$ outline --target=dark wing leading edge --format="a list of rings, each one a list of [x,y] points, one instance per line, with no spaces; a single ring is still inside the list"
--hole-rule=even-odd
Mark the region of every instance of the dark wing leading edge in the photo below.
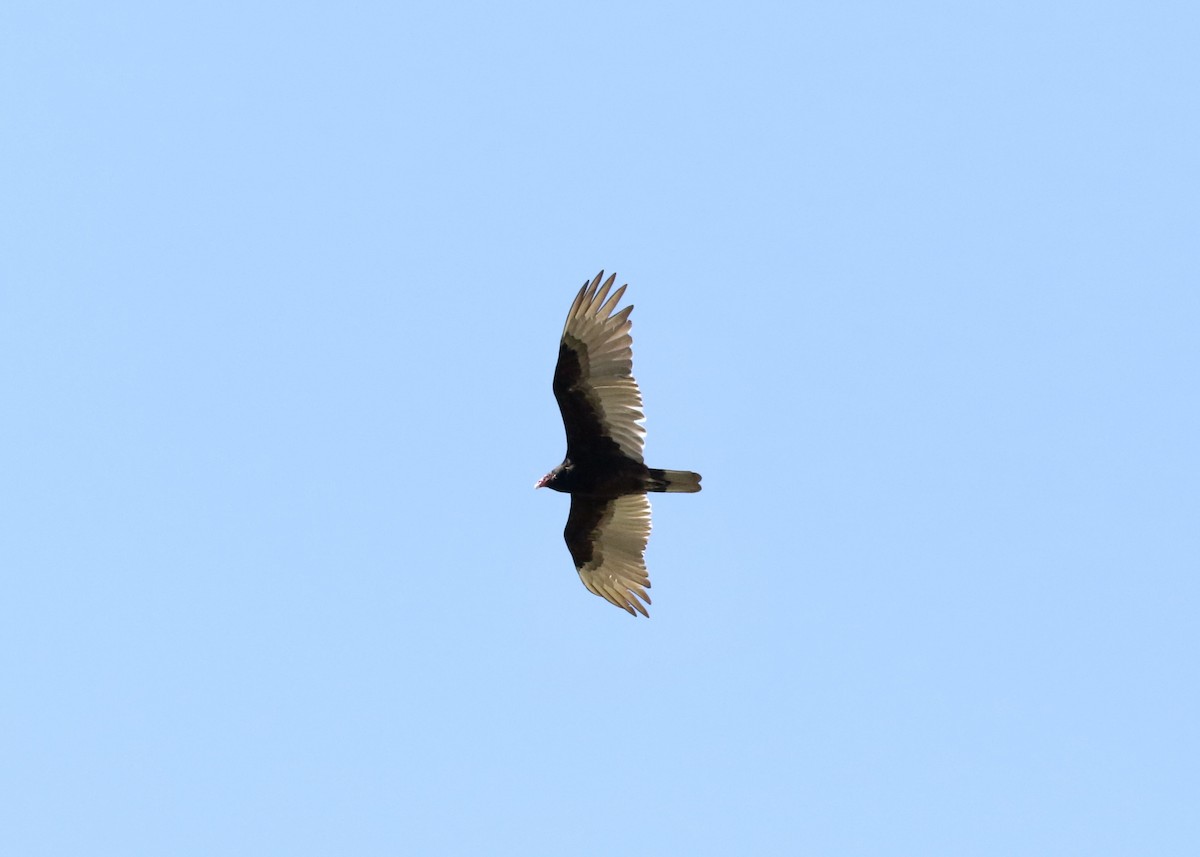
[[[571,306],[563,331],[553,385],[554,394],[560,406],[567,435],[568,455],[602,451],[615,445],[624,455],[640,463],[643,459],[644,417],[640,392],[632,373],[631,305],[614,314],[614,310],[625,290],[624,285],[608,296],[615,279],[613,274],[601,286],[602,270],[592,282],[584,284]]]
[[[582,495],[572,495],[570,512],[564,536],[582,582],[588,590],[635,616],[635,609],[647,618],[649,614],[641,602],[652,603],[646,591],[651,586],[643,558],[651,527],[650,504],[645,494],[634,494],[607,500]]]

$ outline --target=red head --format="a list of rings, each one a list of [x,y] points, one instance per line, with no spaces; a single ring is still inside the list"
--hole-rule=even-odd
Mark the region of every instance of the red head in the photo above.
[[[569,479],[564,478],[570,475],[573,466],[569,461],[565,461],[544,476],[535,484],[535,488],[549,487],[555,490],[564,491],[569,491],[570,489],[568,485]]]

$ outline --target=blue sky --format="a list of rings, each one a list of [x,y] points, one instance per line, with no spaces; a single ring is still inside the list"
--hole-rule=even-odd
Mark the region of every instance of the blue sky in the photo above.
[[[16,3],[0,11],[0,388],[6,408],[0,463],[0,669],[0,852],[25,855],[460,854],[1193,855],[1199,847],[1200,396],[1200,121],[1199,14],[1186,3],[476,5]],[[530,486],[561,458],[565,441],[549,385],[562,323],[575,290],[602,267],[628,282],[651,465],[702,471],[703,494],[654,498],[652,619],[635,621],[582,589],[561,538],[568,499]]]

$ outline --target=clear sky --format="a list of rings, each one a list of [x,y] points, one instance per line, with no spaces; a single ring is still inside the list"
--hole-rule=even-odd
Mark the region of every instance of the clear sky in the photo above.
[[[1193,3],[487,4],[206,3],[6,3],[0,14],[0,609],[0,853],[11,855],[1194,855],[1200,852],[1200,60],[1200,14]],[[576,289],[603,267],[628,282],[651,465],[702,471],[703,493],[654,497],[651,619],[634,619],[584,591],[561,538],[569,500],[531,485],[563,456],[564,434],[549,386],[562,323]]]

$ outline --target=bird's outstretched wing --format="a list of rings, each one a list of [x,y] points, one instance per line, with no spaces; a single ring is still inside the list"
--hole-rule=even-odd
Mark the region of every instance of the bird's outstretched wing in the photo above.
[[[564,533],[564,537],[582,582],[588,590],[636,616],[635,610],[648,617],[646,607],[652,602],[646,591],[651,587],[643,556],[651,528],[651,513],[649,501],[645,494],[633,494],[607,500],[583,495],[572,495],[570,512]]]
[[[602,283],[602,270],[593,281],[584,284],[571,306],[563,331],[553,385],[554,393],[561,410],[567,437],[568,457],[619,451],[636,462],[643,463],[644,418],[641,395],[632,373],[631,304],[618,312],[614,311],[626,288],[622,286],[609,296],[615,274]]]

